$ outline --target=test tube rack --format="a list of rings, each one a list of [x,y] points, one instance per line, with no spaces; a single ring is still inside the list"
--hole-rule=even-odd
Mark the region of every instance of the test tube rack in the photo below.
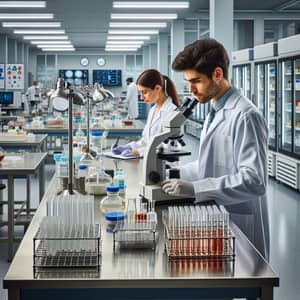
[[[94,269],[100,270],[101,258],[101,229],[100,224],[65,224],[53,222],[50,225],[47,219],[49,217],[44,217],[41,227],[38,230],[33,240],[33,254],[34,270],[43,268],[48,269],[50,268],[57,269],[61,268]]]
[[[134,222],[121,221],[116,224],[113,231],[113,246],[114,252],[117,248],[118,245],[120,249],[121,248],[136,248],[138,249],[149,248],[154,250],[156,247],[157,226],[157,222],[148,222],[145,220],[139,220]]]
[[[210,218],[212,216],[207,216],[203,219],[193,220],[193,218],[188,214],[184,216],[180,214],[177,220],[177,224],[174,220],[170,220],[168,211],[164,210],[163,213],[165,248],[168,258],[173,259],[179,258],[184,259],[193,259],[197,258],[221,260],[234,260],[235,254],[235,237],[230,229],[229,224],[224,226],[224,222],[221,225],[221,221],[216,219]]]

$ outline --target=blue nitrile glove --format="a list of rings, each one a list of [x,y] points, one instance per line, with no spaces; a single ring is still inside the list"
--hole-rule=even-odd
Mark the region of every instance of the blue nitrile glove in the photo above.
[[[126,150],[130,150],[131,152],[131,147],[129,146],[117,146],[113,145],[111,149],[112,153],[117,155],[121,155],[123,151],[124,152]]]
[[[128,157],[132,156],[132,149],[130,148],[125,150],[120,154],[124,157]]]

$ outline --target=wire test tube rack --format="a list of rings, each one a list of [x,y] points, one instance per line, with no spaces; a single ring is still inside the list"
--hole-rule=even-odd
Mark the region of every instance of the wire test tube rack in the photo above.
[[[100,224],[66,224],[60,223],[57,217],[44,217],[41,226],[33,239],[34,259],[34,269],[39,268],[89,268],[100,269],[101,243],[101,235]]]
[[[165,248],[169,259],[178,258],[192,258],[225,259],[234,260],[235,254],[235,238],[229,226],[229,215],[224,206],[219,206],[213,205],[211,206],[172,206],[168,207],[168,210],[163,211],[163,220],[164,228]]]
[[[101,225],[94,222],[94,204],[93,197],[73,194],[75,195],[65,195],[55,196],[47,201],[47,216],[44,217],[38,230],[33,240],[34,269],[39,268],[100,268],[101,246]]]
[[[118,245],[120,249],[121,248],[150,248],[154,250],[156,246],[157,230],[157,214],[152,211],[150,212],[140,212],[142,213],[128,212],[127,214],[127,218],[117,223],[113,231],[113,244],[114,252],[117,248]]]

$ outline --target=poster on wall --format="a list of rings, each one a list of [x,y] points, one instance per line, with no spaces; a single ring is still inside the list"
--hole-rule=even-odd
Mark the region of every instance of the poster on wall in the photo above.
[[[6,82],[6,88],[7,90],[12,89],[24,89],[24,65],[22,64],[7,64],[6,67],[6,72],[5,76]]]
[[[4,89],[5,78],[4,73],[5,75],[4,64],[0,64],[0,89]]]

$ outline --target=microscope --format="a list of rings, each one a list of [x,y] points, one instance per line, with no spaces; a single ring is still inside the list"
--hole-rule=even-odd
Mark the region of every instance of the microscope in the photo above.
[[[190,155],[192,153],[176,149],[173,151],[163,146],[162,143],[168,139],[173,145],[176,139],[180,144],[184,145],[182,140],[181,127],[185,121],[191,114],[194,107],[199,101],[193,97],[185,97],[182,105],[168,115],[163,124],[164,129],[163,132],[157,134],[152,137],[145,151],[143,162],[142,180],[140,190],[140,195],[145,199],[151,202],[156,201],[164,200],[179,199],[179,197],[171,196],[161,191],[161,182],[165,179],[166,167],[166,161],[178,161],[180,156]]]

